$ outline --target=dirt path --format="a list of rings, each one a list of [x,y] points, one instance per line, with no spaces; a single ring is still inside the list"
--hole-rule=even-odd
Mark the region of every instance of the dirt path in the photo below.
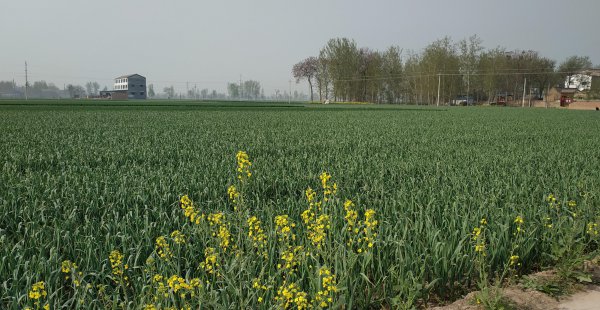
[[[575,294],[571,296],[567,299],[559,303],[558,308],[560,310],[595,310],[600,309],[600,286],[590,286],[584,291]]]

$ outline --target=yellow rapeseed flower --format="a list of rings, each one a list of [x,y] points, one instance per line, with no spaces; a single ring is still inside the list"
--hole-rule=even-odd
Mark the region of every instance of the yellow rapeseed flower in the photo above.
[[[176,244],[181,244],[185,243],[185,235],[178,230],[176,230],[171,233],[171,237]]]
[[[267,258],[267,253],[266,249],[267,245],[267,239],[265,234],[261,226],[261,222],[256,216],[252,216],[247,220],[248,230],[248,236],[251,241],[254,248],[258,250],[259,254]]]
[[[165,260],[168,261],[173,255],[169,245],[165,237],[164,236],[160,236],[156,239],[155,244],[155,249],[158,255]]]
[[[517,264],[519,259],[519,256],[517,255],[512,255],[512,257],[511,255],[509,259],[510,265],[511,266],[513,266]],[[519,263],[518,265],[520,265]]]
[[[275,298],[281,308],[285,309],[289,309],[294,307],[299,310],[309,308],[310,306],[308,299],[308,293],[301,291],[298,285],[294,283],[288,285],[285,281],[278,289]]]
[[[123,276],[124,274],[124,270],[128,269],[128,265],[123,266],[123,260],[124,256],[121,252],[117,250],[113,250],[109,255],[109,260],[111,265],[112,273],[115,276],[121,278],[122,276],[123,280],[127,281],[129,279],[125,276],[124,278]]]
[[[331,305],[334,299],[334,295],[337,291],[336,280],[336,276],[332,273],[330,269],[326,267],[321,267],[319,270],[319,276],[321,277],[321,281],[322,289],[318,291],[315,297],[315,301],[321,308],[325,308]]]
[[[278,237],[278,241],[283,242],[288,242],[291,240],[295,240],[295,235],[292,230],[296,225],[289,219],[288,215],[279,215],[275,217],[276,234]]]
[[[33,300],[38,300],[47,296],[47,293],[45,289],[45,285],[44,281],[40,281],[33,284],[31,289],[28,293],[28,297]]]
[[[218,273],[217,269],[219,266],[217,252],[216,254],[215,248],[210,247],[206,247],[204,251],[205,257],[204,262],[200,263],[200,267],[206,272],[209,274],[213,274],[218,275]]]
[[[591,222],[587,224],[587,234],[591,235],[592,236],[597,236],[599,233],[598,228],[598,224],[596,223]]]
[[[199,224],[204,217],[204,214],[201,214],[195,207],[191,199],[186,195],[184,195],[180,200],[180,205],[181,207],[184,211],[184,215],[189,219],[191,223],[198,224]]]
[[[237,168],[236,170],[238,175],[237,178],[242,182],[244,182],[252,176],[252,174],[250,170],[251,165],[253,164],[249,161],[249,157],[247,153],[243,151],[239,151],[236,155],[237,163]]]
[[[280,258],[282,262],[277,265],[277,268],[282,270],[291,274],[295,272],[299,265],[301,258],[304,254],[304,248],[301,246],[288,246],[288,248],[282,252]]]

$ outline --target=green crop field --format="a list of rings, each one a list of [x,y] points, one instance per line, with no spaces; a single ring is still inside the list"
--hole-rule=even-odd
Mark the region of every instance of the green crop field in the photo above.
[[[0,101],[0,308],[163,308],[342,308],[420,307],[427,303],[452,300],[477,287],[482,278],[516,277],[597,249],[600,208],[600,113],[593,111],[475,107],[461,108],[314,105],[263,103],[31,101]]]

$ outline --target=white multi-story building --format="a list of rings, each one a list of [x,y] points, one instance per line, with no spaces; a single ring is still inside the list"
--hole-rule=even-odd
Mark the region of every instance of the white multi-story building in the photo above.
[[[132,74],[130,75],[126,75],[115,78],[115,82],[113,88],[115,93],[124,94],[127,99],[147,99],[146,88],[146,78],[138,74]]]

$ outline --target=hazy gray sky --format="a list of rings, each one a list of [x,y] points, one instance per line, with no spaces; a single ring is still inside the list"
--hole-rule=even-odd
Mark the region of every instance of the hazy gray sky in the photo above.
[[[63,83],[83,84],[91,80],[112,88],[112,78],[123,74],[136,73],[144,75],[159,88],[173,84],[178,91],[185,91],[186,81],[199,87],[225,91],[226,83],[240,78],[260,80],[268,95],[276,89],[287,90],[293,64],[308,56],[317,55],[329,38],[348,37],[356,40],[358,46],[382,50],[391,45],[397,45],[404,49],[419,51],[433,41],[448,35],[456,41],[474,34],[479,35],[488,49],[499,45],[510,49],[535,50],[559,62],[571,55],[590,56],[594,64],[600,64],[600,36],[598,29],[599,0],[420,0],[300,0],[296,1],[274,0],[233,0],[209,1],[187,0],[104,0],[100,1],[74,0],[0,0],[0,80],[16,80],[18,84],[24,84],[23,61],[29,62],[30,79],[51,81],[62,87]],[[307,92],[303,84],[292,87]]]

